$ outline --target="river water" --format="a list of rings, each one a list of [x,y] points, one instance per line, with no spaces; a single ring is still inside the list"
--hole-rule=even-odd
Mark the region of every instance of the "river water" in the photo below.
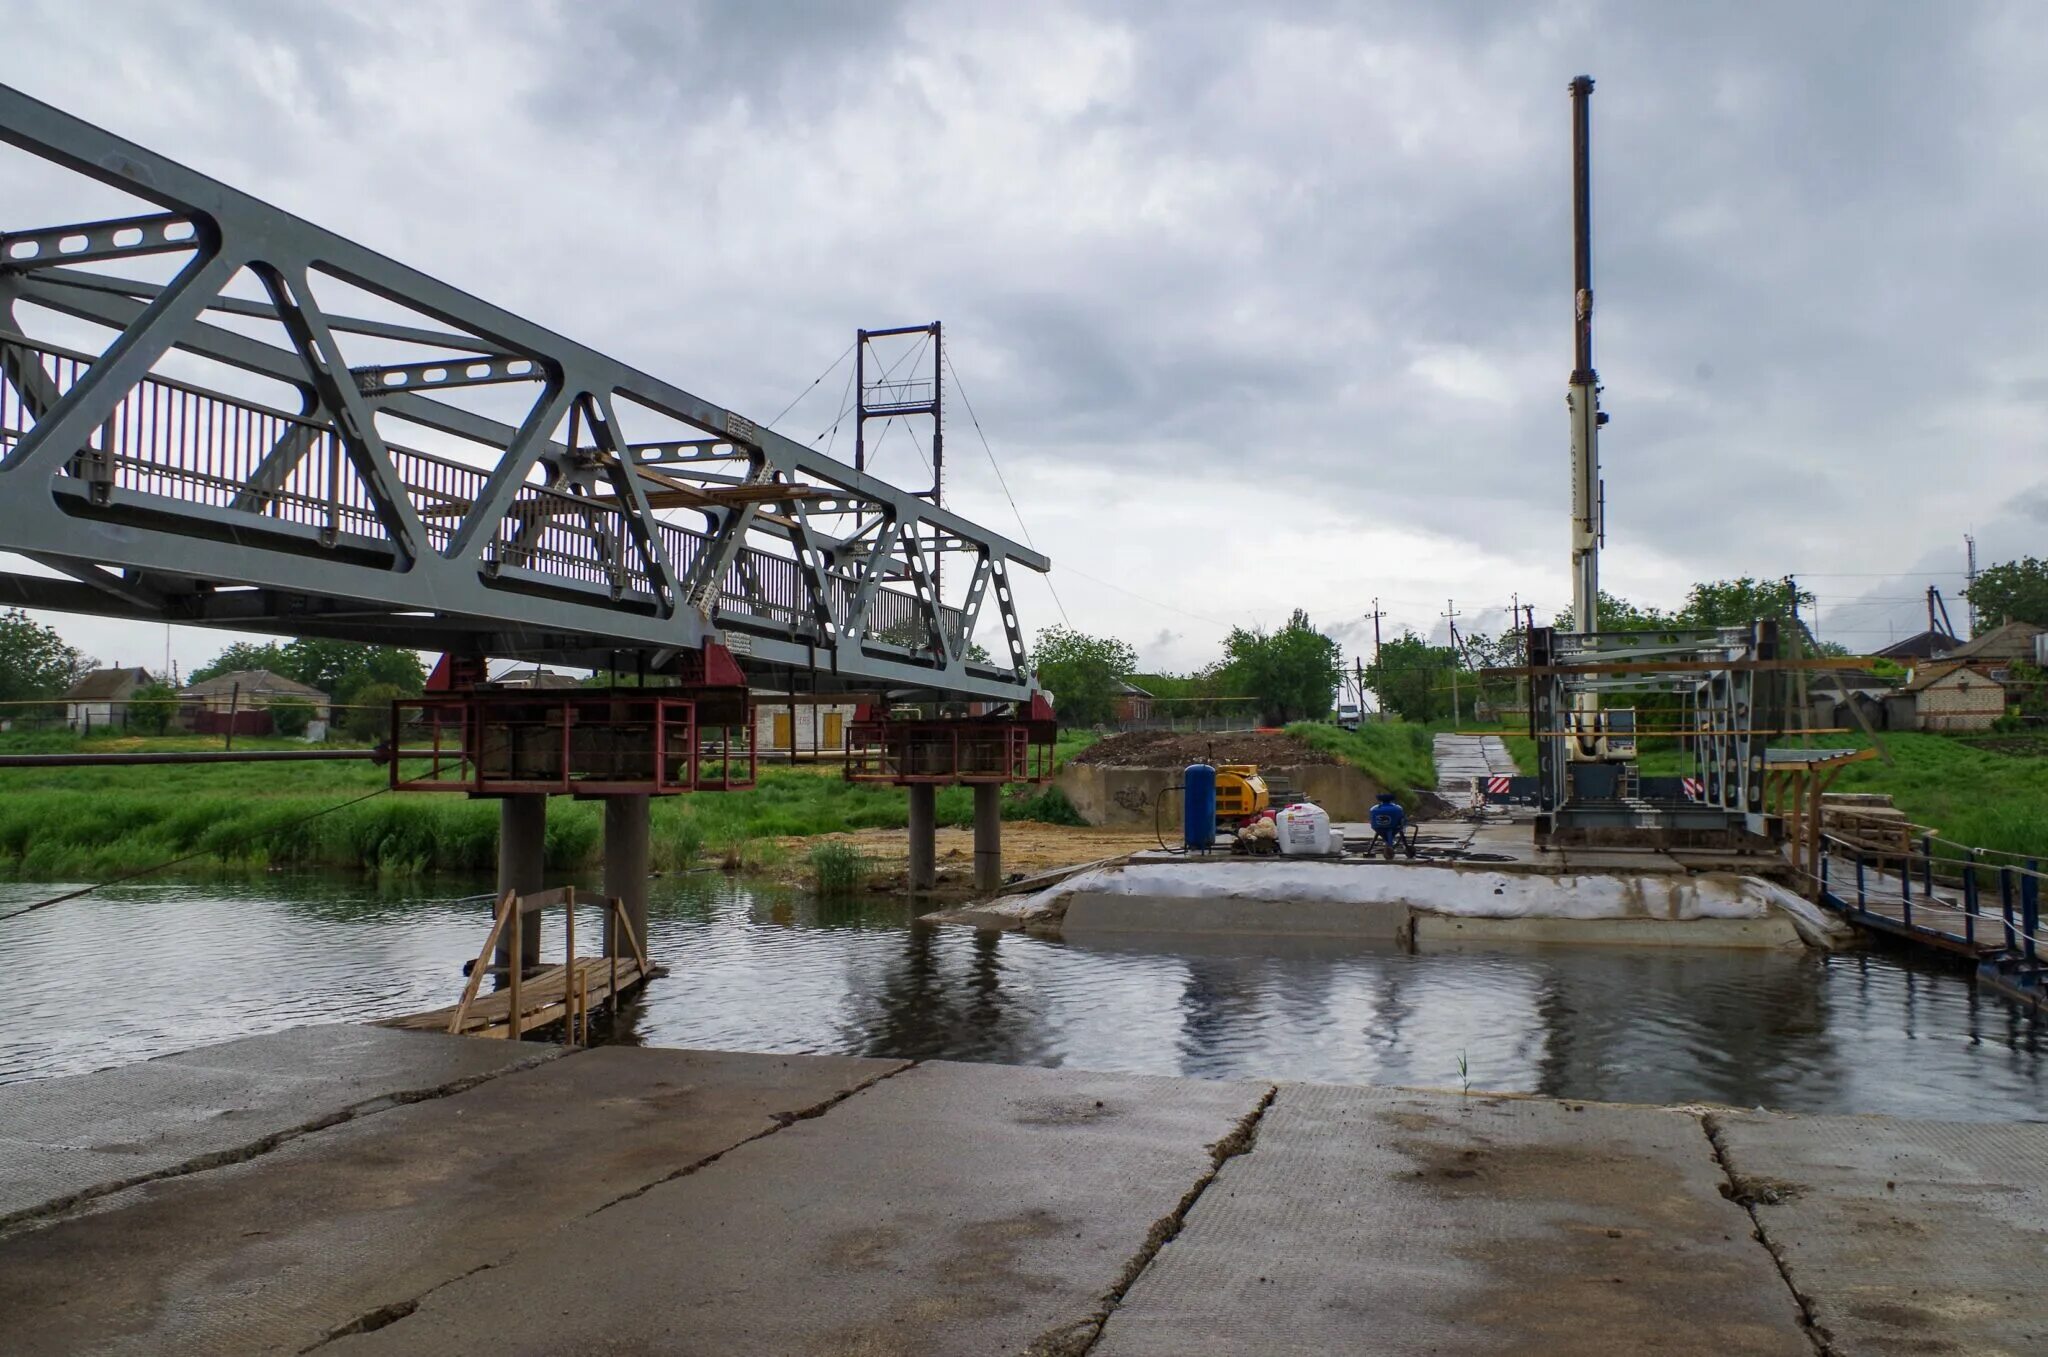
[[[2048,1119],[2048,1027],[1973,989],[1966,976],[1866,952],[1833,956],[1528,947],[1412,954],[1382,947],[1148,940],[1107,947],[912,925],[908,903],[881,897],[837,905],[711,873],[655,882],[650,948],[671,969],[622,1020],[616,1039],[655,1045],[972,1060],[1221,1078],[1269,1078],[1475,1088],[1631,1102],[1698,1101],[1809,1112],[1874,1112],[1953,1119]],[[451,1003],[488,926],[488,901],[455,899],[489,883],[384,884],[333,877],[272,877],[250,883],[154,884],[115,888],[0,923],[0,1082],[89,1070],[287,1026],[393,1015]],[[54,894],[60,885],[0,884],[0,910]],[[560,955],[556,912],[543,955]]]

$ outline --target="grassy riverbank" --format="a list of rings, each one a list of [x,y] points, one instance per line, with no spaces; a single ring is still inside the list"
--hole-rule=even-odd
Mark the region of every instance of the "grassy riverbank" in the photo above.
[[[1350,732],[1333,725],[1309,722],[1296,723],[1287,727],[1288,733],[1317,749],[1330,753],[1357,767],[1386,790],[1395,792],[1404,804],[1413,807],[1415,790],[1435,786],[1432,746],[1435,727],[1396,721],[1388,723],[1369,722]]]
[[[2048,858],[2048,738],[2037,736],[1964,736],[1892,731],[1882,736],[1893,762],[1877,758],[1843,768],[1829,790],[1884,793],[1916,823],[1931,827],[1954,843]],[[1673,741],[1658,741],[1643,751],[1641,765],[1645,775],[1690,775],[1692,758]],[[1816,747],[1866,748],[1871,739],[1858,734],[1815,737]]]
[[[0,871],[36,881],[102,878],[193,854],[179,872],[317,867],[358,869],[387,874],[492,870],[496,862],[498,804],[454,794],[373,794],[386,783],[385,771],[365,763],[329,763],[0,769]],[[762,767],[757,787],[749,791],[657,798],[652,809],[652,866],[664,870],[728,861],[750,866],[771,865],[787,851],[778,839],[905,826],[908,800],[900,789],[846,783],[836,764]],[[557,797],[549,807],[546,855],[551,871],[588,868],[601,852],[602,807]],[[193,737],[91,742],[39,735],[28,748],[41,752],[87,749],[219,748],[218,741]],[[1066,822],[1064,799],[1029,788],[1010,788],[1004,817]],[[936,797],[939,823],[971,824],[972,791],[948,787]],[[237,746],[304,748],[292,742],[243,739]]]

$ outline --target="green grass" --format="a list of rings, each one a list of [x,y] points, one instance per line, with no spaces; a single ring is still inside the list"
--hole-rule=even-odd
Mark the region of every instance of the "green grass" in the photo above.
[[[1828,790],[1888,794],[1913,822],[1935,828],[1941,837],[1957,844],[2048,857],[2048,741],[2004,738],[1985,744],[1967,737],[1913,732],[1887,732],[1881,736],[1893,762],[1873,759],[1842,768]],[[1694,772],[1691,751],[1675,739],[1645,739],[1639,752],[1638,766],[1645,776],[1685,776]],[[1859,733],[1814,737],[1815,748],[1868,748],[1872,740]],[[1796,739],[1777,742],[1792,747]]]
[[[844,841],[830,840],[813,846],[809,855],[813,887],[820,898],[839,899],[852,894],[867,877],[869,869],[865,856],[853,845]]]
[[[446,793],[389,794],[336,810],[331,808],[385,786],[386,772],[365,762],[240,764],[0,769],[0,870],[25,879],[101,879],[197,853],[180,873],[260,870],[273,867],[358,869],[391,876],[437,871],[488,872],[495,868],[499,811],[495,802]],[[767,840],[907,825],[907,795],[899,788],[848,783],[832,769],[763,768],[755,789],[657,798],[652,808],[652,866],[669,871],[715,861],[762,867],[779,851]],[[546,858],[551,871],[594,866],[601,852],[602,806],[558,796],[549,807]],[[32,736],[35,752],[114,749],[219,748],[217,739],[190,736],[82,743],[74,736]],[[1004,818],[1077,822],[1062,795],[1011,789]],[[936,817],[944,825],[972,824],[972,792],[966,788],[940,789]],[[303,748],[298,742],[237,739],[237,746]]]
[[[1404,804],[1413,807],[1417,790],[1435,786],[1434,766],[1431,753],[1434,731],[1432,726],[1399,722],[1368,722],[1351,732],[1328,724],[1305,722],[1288,725],[1287,732],[1317,749],[1335,755],[1361,770],[1384,789],[1395,793]]]

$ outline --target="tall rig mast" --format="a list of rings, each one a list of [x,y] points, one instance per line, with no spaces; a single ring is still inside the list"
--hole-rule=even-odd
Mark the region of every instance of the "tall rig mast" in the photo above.
[[[1604,495],[1600,477],[1597,430],[1608,421],[1598,404],[1599,385],[1592,358],[1593,295],[1591,273],[1589,131],[1589,101],[1595,82],[1583,74],[1570,83],[1573,111],[1575,361],[1567,401],[1571,421],[1573,622],[1576,631],[1589,634],[1598,630],[1599,571],[1597,558],[1604,536]]]

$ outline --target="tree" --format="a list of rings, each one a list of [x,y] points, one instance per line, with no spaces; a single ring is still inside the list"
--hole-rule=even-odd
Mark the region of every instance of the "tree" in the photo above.
[[[188,681],[198,683],[227,673],[261,669],[289,677],[289,664],[284,647],[274,643],[257,644],[239,641],[230,645],[208,663],[192,671]]]
[[[2009,621],[2018,621],[2048,627],[2048,561],[2027,556],[1982,570],[1974,583],[1964,590],[1964,595],[1977,612],[1977,633],[1987,632]]]
[[[126,724],[131,730],[152,734],[160,734],[167,730],[176,716],[179,704],[175,690],[161,681],[155,681],[138,688],[129,699],[126,716]]]
[[[1305,610],[1295,609],[1283,627],[1269,634],[1262,628],[1233,628],[1226,640],[1222,673],[1234,691],[1256,698],[1269,723],[1280,724],[1293,719],[1319,719],[1330,712],[1341,676],[1340,648],[1333,639],[1315,630]]]
[[[280,657],[284,667],[275,671],[327,693],[338,704],[351,705],[363,700],[366,689],[373,685],[389,685],[402,697],[422,692],[427,674],[416,651],[344,641],[300,638],[285,646]]]
[[[20,609],[7,609],[0,613],[0,700],[16,702],[59,695],[94,664],[66,642],[55,629],[37,622]]]
[[[1689,592],[1686,604],[1673,619],[1678,625],[1699,628],[1743,626],[1754,620],[1788,621],[1797,613],[1811,619],[1815,596],[1807,590],[1798,590],[1795,596],[1785,579],[1759,580],[1747,577],[1695,584]]]
[[[316,712],[314,704],[302,698],[280,698],[270,702],[267,707],[275,733],[289,737],[300,737],[309,729]]]
[[[1114,719],[1117,692],[1136,666],[1136,652],[1124,641],[1110,637],[1095,637],[1057,624],[1039,631],[1030,660],[1042,686],[1052,694],[1059,721],[1068,725],[1092,725]]]
[[[1448,646],[1435,646],[1412,631],[1405,630],[1400,637],[1382,643],[1372,664],[1366,667],[1366,684],[1378,697],[1383,710],[1392,712],[1407,721],[1426,722],[1451,714],[1451,670],[1460,662],[1457,653]]]
[[[342,715],[341,724],[347,733],[360,740],[381,741],[391,736],[391,702],[406,695],[394,684],[375,682],[364,685],[353,693],[354,701]]]
[[[1603,589],[1598,596],[1598,627],[1602,630],[1623,630],[1652,629],[1677,625],[1676,617],[1653,607],[1640,607]],[[1573,609],[1568,606],[1556,615],[1555,624],[1558,630],[1575,631]]]

